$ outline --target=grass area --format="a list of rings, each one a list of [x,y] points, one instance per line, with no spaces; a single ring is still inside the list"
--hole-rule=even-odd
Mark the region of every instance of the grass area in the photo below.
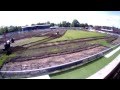
[[[19,44],[19,46],[27,44],[34,42],[38,43],[43,42],[52,42],[66,40],[71,40],[81,38],[93,37],[104,36],[107,34],[103,34],[96,32],[91,32],[76,30],[69,30],[64,34],[66,35],[61,36],[63,37],[58,38],[51,40],[53,39],[46,41],[48,40],[42,41],[42,40],[48,37],[36,37],[28,38],[16,41],[14,41],[16,42],[11,45],[13,46],[18,46]],[[0,45],[0,48],[3,48],[3,44],[1,47]]]
[[[35,42],[45,39],[47,37],[30,37],[32,38],[28,38],[15,41],[16,42],[10,45],[12,46],[20,46],[34,42]],[[3,49],[5,47],[2,45],[0,45],[0,49]]]
[[[101,40],[97,40],[91,41],[88,43],[95,44],[99,44],[105,46],[109,46],[111,44],[106,41],[107,40],[101,39]]]
[[[10,55],[3,54],[0,58],[0,68],[6,60],[10,60],[12,58],[16,56],[16,54],[14,53]]]
[[[17,52],[20,54],[17,54],[23,57],[25,57],[30,56],[28,57],[37,56],[42,56],[40,55],[44,56],[42,55],[57,53],[58,54],[62,52],[70,52],[77,51],[83,49],[87,49],[85,48],[93,46],[95,45],[91,45],[85,42],[80,43],[82,42],[79,42],[75,43],[71,43],[60,45],[51,46],[39,48],[39,45],[38,47],[34,47],[29,49],[23,50],[25,51],[21,51]]]
[[[28,38],[16,41],[14,41],[16,42],[11,45],[14,46],[20,46],[26,44],[33,43],[31,42],[36,42],[45,38],[47,37],[31,37],[33,38]],[[10,55],[2,54],[2,50],[3,46],[2,44],[0,47],[0,66],[2,66],[5,61],[10,59],[16,56],[16,54],[14,53]]]
[[[18,46],[19,45],[20,46],[26,44],[33,43],[31,42],[36,42],[40,40],[47,38],[45,37],[31,37],[33,38],[28,38],[16,41],[15,42],[13,45],[14,46]]]
[[[80,38],[96,37],[100,36],[104,36],[107,34],[103,34],[96,32],[90,32],[86,31],[74,30],[66,30],[68,31],[64,34],[66,35],[61,36],[63,37],[57,38],[52,40],[52,39],[47,41],[47,40],[43,42],[52,42],[66,40],[72,40]],[[14,41],[16,42],[11,45],[14,46],[18,46],[19,44],[19,46],[27,44],[34,42],[38,42],[36,43],[42,42],[39,40],[42,40],[48,37],[31,37],[33,38],[28,38],[16,41]],[[0,48],[3,48],[3,44],[1,47],[0,45]]]
[[[99,59],[84,65],[73,69],[69,70],[54,74],[52,74],[49,76],[53,79],[84,79],[95,73],[104,67],[117,57],[120,53],[120,50],[117,52],[109,58],[107,58],[103,57]]]
[[[92,37],[105,36],[107,34],[103,34],[96,32],[90,32],[86,31],[74,30],[67,30],[67,32],[65,33],[66,34],[61,37],[50,41],[51,42],[57,41],[68,40],[72,40],[80,38],[85,38]]]

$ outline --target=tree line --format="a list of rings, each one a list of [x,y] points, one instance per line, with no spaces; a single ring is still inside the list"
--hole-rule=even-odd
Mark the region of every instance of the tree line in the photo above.
[[[49,21],[44,23],[31,24],[31,26],[35,25],[39,25],[50,24],[50,26],[56,26],[56,25],[60,27],[86,27],[91,26],[93,25],[88,25],[86,22],[85,24],[81,23],[76,19],[75,18],[72,22],[72,23],[65,21],[63,21],[57,24],[55,23],[50,23]]]
[[[37,25],[41,25],[48,24],[52,27],[52,26],[56,26],[56,25],[60,27],[81,27],[85,28],[88,27],[92,27],[96,29],[100,29],[103,28],[108,29],[112,28],[113,29],[117,32],[118,31],[120,31],[119,29],[115,27],[103,26],[97,26],[89,25],[86,23],[81,23],[76,19],[75,19],[71,22],[73,23],[71,23],[67,21],[63,21],[57,24],[56,23],[52,23],[48,21],[44,23],[31,24],[31,26]],[[10,27],[7,26],[5,27],[0,27],[0,35],[4,34],[5,33],[11,32],[20,31],[22,30],[22,27],[20,26],[8,26]],[[27,25],[26,24],[26,26],[27,26]]]
[[[20,26],[8,26],[10,27],[6,26],[4,27],[0,27],[0,35],[11,32],[20,31],[22,30],[22,27]]]
[[[74,19],[72,23],[65,21],[62,22],[57,24],[55,23],[50,23],[49,21],[44,23],[31,24],[31,26],[38,25],[50,24],[51,28],[52,26],[56,26],[56,25],[60,27],[87,27],[88,26],[87,22],[86,24],[80,24],[78,20],[75,19],[75,21]],[[10,27],[6,26],[4,27],[0,27],[0,35],[4,34],[5,33],[13,32],[22,30],[22,27],[20,26],[8,26]],[[27,24],[26,26],[28,26]]]

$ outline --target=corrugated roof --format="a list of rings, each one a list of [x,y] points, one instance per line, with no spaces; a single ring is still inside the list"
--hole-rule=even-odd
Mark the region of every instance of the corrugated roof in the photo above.
[[[41,26],[50,26],[50,24],[46,24],[44,25],[39,25],[27,26],[23,26],[22,28],[32,27]]]

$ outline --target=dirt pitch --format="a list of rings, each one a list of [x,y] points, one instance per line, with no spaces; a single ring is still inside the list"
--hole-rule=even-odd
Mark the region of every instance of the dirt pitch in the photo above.
[[[94,40],[103,40],[111,41],[115,39],[116,38],[109,38],[104,36],[84,38],[82,39],[66,41],[50,42],[46,43],[46,41],[48,41],[52,39],[58,38],[65,34],[66,30],[52,30],[51,31],[47,32],[49,31],[40,32],[42,33],[40,34],[39,35],[40,31],[31,31],[34,33],[30,34],[28,31],[28,33],[24,33],[23,36],[21,35],[22,36],[16,36],[16,40],[19,39],[28,38],[32,37],[32,35],[38,37],[47,36],[47,38],[34,42],[33,42],[19,46],[15,47],[12,48],[13,52],[16,53],[16,57],[10,60],[5,64],[3,66],[1,69],[1,70],[5,70],[7,71],[12,70],[10,71],[23,70],[28,70],[42,68],[49,67],[53,66],[58,65],[69,62],[84,58],[91,55],[95,54],[103,50],[108,47],[105,47],[98,44],[93,44],[87,43]]]
[[[8,71],[12,71],[27,70],[39,69],[42,68],[49,67],[62,64],[64,63],[64,64],[69,62],[84,58],[88,56],[92,55],[104,50],[106,47],[100,46],[92,49],[86,50],[80,52],[68,54],[56,56],[46,58],[33,60],[20,62],[10,62],[4,65],[1,69],[1,70]]]

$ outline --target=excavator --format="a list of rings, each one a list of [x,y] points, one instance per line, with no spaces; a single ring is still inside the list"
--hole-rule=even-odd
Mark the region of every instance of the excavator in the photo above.
[[[4,42],[4,47],[3,51],[5,51],[7,55],[11,54],[11,52],[12,52],[10,47],[11,43],[14,43],[14,39],[12,38],[9,40],[7,40],[6,35],[6,33],[4,33],[4,38],[5,44]]]

